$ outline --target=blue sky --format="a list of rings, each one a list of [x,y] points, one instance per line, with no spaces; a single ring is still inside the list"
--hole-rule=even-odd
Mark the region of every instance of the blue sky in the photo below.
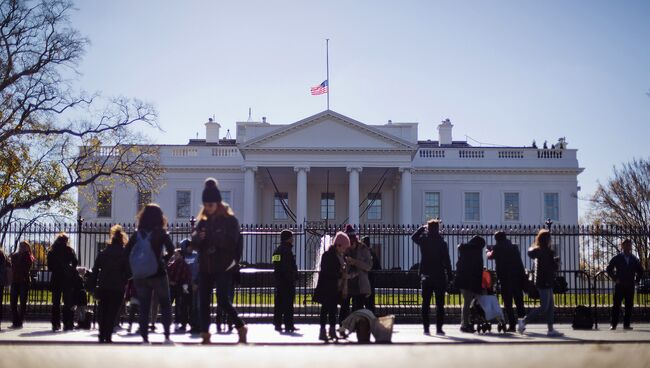
[[[437,139],[436,124],[449,117],[455,125],[453,139],[464,139],[466,135],[481,142],[508,145],[529,145],[533,140],[553,142],[565,135],[570,148],[579,148],[578,157],[585,172],[579,176],[580,197],[588,197],[595,189],[597,180],[606,180],[613,166],[637,157],[649,157],[648,138],[650,129],[650,20],[650,1],[296,1],[174,1],[128,0],[94,1],[78,1],[72,23],[92,41],[81,64],[80,88],[109,96],[126,95],[154,103],[160,114],[159,120],[165,132],[148,132],[157,143],[186,143],[188,139],[204,135],[203,123],[212,116],[234,135],[234,122],[247,119],[249,106],[255,120],[265,116],[272,123],[291,123],[325,109],[325,96],[311,97],[308,89],[325,79],[325,38],[330,38],[331,109],[369,124],[381,124],[389,120],[419,122],[419,139]]]

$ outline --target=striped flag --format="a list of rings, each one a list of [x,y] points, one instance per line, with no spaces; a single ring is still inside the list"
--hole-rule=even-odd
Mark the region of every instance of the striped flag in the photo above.
[[[311,87],[311,95],[319,95],[328,93],[328,80],[324,80],[320,85],[313,87]]]

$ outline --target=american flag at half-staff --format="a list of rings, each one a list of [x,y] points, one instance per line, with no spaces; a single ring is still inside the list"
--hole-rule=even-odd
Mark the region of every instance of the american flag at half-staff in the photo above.
[[[311,95],[319,95],[328,93],[328,80],[324,80],[320,85],[313,87],[311,87]]]

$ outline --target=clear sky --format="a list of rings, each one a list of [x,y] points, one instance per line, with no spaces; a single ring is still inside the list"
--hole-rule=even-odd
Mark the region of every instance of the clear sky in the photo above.
[[[464,140],[466,135],[481,142],[519,146],[566,136],[570,148],[577,148],[580,165],[586,169],[579,177],[580,197],[588,197],[595,189],[597,180],[605,181],[615,164],[649,156],[650,114],[650,17],[650,1],[520,1],[338,1],[245,1],[79,0],[72,22],[92,42],[80,67],[79,85],[87,91],[101,91],[105,96],[126,95],[154,103],[160,114],[159,121],[165,132],[148,132],[157,143],[185,143],[197,134],[204,138],[204,122],[212,116],[235,136],[235,121],[247,120],[249,106],[256,121],[265,115],[270,123],[291,123],[326,109],[324,96],[310,96],[309,88],[325,80],[325,37],[330,39],[330,69],[331,109],[366,123],[383,125],[389,118],[394,121],[419,122],[419,139],[437,139],[436,125],[446,117],[454,122],[454,140]],[[581,214],[587,204],[581,200]]]

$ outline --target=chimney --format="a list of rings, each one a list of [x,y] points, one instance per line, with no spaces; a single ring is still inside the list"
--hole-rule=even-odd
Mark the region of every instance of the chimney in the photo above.
[[[211,118],[210,117],[207,123],[205,123],[206,129],[206,143],[219,143],[219,135],[220,125]]]
[[[442,121],[442,122],[438,127],[439,141],[439,145],[451,145],[452,143],[452,132],[453,124],[452,126],[450,119],[446,119]]]

